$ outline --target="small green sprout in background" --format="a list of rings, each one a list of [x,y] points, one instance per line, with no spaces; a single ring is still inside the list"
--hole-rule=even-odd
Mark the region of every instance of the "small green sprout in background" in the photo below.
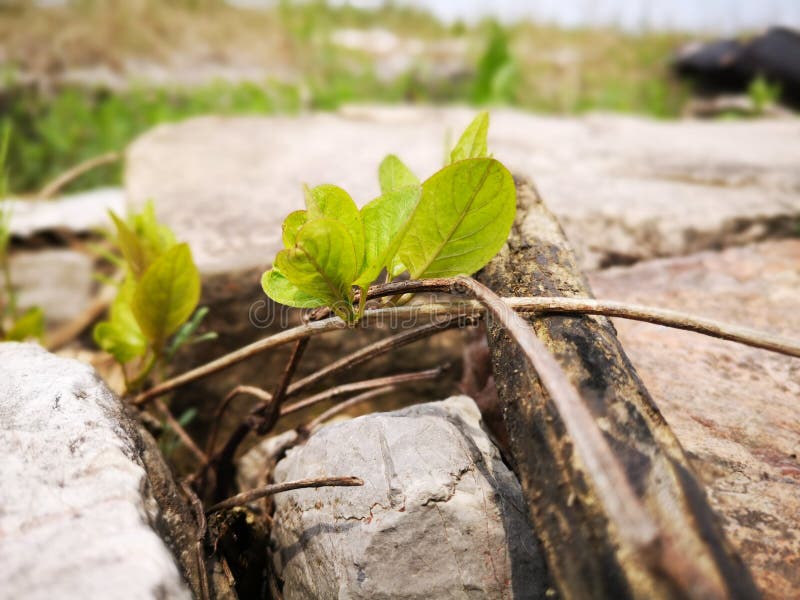
[[[6,198],[8,187],[8,177],[5,168],[11,134],[11,126],[6,126],[0,136],[0,270],[3,281],[0,287],[0,341],[22,341],[32,339],[41,339],[44,332],[44,313],[40,307],[31,307],[21,313],[17,304],[16,292],[11,278],[9,253],[11,208]]]
[[[771,83],[762,75],[760,74],[750,82],[747,90],[748,96],[752,102],[756,114],[761,115],[769,108],[777,104],[780,99],[782,91],[780,85]]]
[[[292,212],[283,223],[284,248],[276,255],[273,268],[262,275],[262,285],[265,293],[278,303],[301,308],[330,307],[337,316],[352,324],[363,315],[367,287],[385,270],[390,281],[406,272],[414,279],[471,275],[491,260],[507,239],[516,212],[516,192],[512,174],[499,162],[487,155],[488,113],[482,112],[469,125],[450,154],[447,165],[422,183],[395,155],[386,156],[379,169],[381,196],[359,209],[347,192],[331,184],[306,189],[306,210]],[[354,288],[361,289],[359,306],[354,306]]]
[[[113,240],[122,255],[121,263],[124,273],[118,292],[109,310],[108,320],[96,324],[93,333],[94,339],[100,348],[112,355],[121,366],[129,392],[140,389],[155,368],[168,363],[182,346],[213,338],[214,334],[197,335],[197,331],[207,313],[207,308],[196,309],[200,295],[200,276],[188,245],[177,242],[173,233],[168,227],[158,222],[152,202],[148,202],[141,213],[131,215],[127,221],[112,212],[111,216],[117,232]]]

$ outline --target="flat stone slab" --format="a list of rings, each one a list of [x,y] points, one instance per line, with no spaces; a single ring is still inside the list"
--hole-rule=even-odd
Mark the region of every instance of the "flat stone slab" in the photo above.
[[[91,368],[79,362],[53,356],[34,344],[0,343],[0,448],[4,449],[0,466],[0,596],[7,598],[44,599],[62,598],[99,599],[190,599],[172,554],[153,528],[159,510],[148,490],[147,477],[133,434],[124,425],[130,423],[119,400],[107,389]]]
[[[11,214],[10,225],[11,236],[18,238],[27,238],[38,234],[55,232],[70,235],[83,235],[93,233],[110,225],[108,211],[112,210],[120,214],[125,214],[125,194],[123,189],[114,187],[105,187],[68,195],[49,200],[28,200],[8,199]]]
[[[490,150],[516,174],[530,178],[561,221],[587,268],[683,254],[795,234],[800,214],[800,119],[738,121],[656,121],[627,116],[595,115],[579,118],[542,117],[506,108],[491,111]],[[155,128],[133,143],[127,154],[125,187],[130,201],[138,204],[152,197],[161,215],[192,245],[200,268],[207,273],[267,266],[280,246],[280,225],[286,214],[303,206],[302,184],[334,183],[347,189],[361,205],[378,195],[377,166],[386,153],[396,153],[422,178],[441,167],[447,135],[452,142],[476,112],[468,108],[352,106],[337,113],[319,113],[293,117],[205,117]]]
[[[692,333],[631,321],[615,320],[622,344],[655,401],[689,455],[707,489],[712,507],[722,516],[726,534],[750,568],[766,598],[793,598],[800,587],[800,370],[800,360]],[[800,339],[800,239],[701,253],[681,258],[648,261],[626,268],[613,268],[589,276],[596,297],[667,307]]]

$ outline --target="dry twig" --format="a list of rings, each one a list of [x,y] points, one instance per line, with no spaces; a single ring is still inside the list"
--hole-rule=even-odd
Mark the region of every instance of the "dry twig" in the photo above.
[[[68,184],[82,175],[95,168],[101,166],[119,161],[122,156],[119,152],[108,152],[108,153],[97,156],[87,160],[73,167],[62,173],[53,180],[44,186],[38,195],[39,198],[46,199],[51,197]]]
[[[681,312],[633,304],[584,298],[550,297],[512,298],[502,299],[515,310],[544,313],[592,314],[637,320],[695,332],[791,356],[800,358],[800,343],[786,338]],[[343,321],[334,316],[323,320],[309,322],[258,341],[164,382],[140,394],[133,400],[133,404],[140,405],[195,380],[203,378],[265,351],[299,339],[348,327]],[[388,308],[368,309],[363,316],[365,320],[391,318],[398,319],[429,316],[478,316],[484,311],[479,303],[467,301],[462,303],[438,303]],[[402,281],[404,293],[410,290],[423,291],[452,291],[454,280],[431,280],[432,282]],[[388,293],[381,289],[376,292],[385,295],[398,288],[398,284],[387,284]]]
[[[209,514],[221,510],[243,505],[277,493],[296,489],[309,488],[347,486],[362,486],[364,482],[360,478],[351,476],[333,477],[299,480],[269,485],[253,490],[238,494],[211,506],[205,513]]]
[[[437,367],[431,369],[376,378],[339,385],[294,403],[282,407],[280,414],[284,416],[347,393],[393,385],[432,379],[440,375],[447,367]]]

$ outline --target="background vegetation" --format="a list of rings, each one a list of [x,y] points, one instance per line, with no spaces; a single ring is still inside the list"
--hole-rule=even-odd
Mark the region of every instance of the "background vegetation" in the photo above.
[[[10,124],[14,132],[8,158],[11,191],[31,193],[69,167],[105,152],[123,149],[134,137],[154,125],[201,114],[289,114],[308,109],[332,110],[347,102],[467,102],[479,105],[506,104],[547,113],[572,114],[598,110],[622,111],[667,118],[678,116],[689,93],[685,85],[669,77],[670,54],[687,38],[671,34],[634,35],[602,30],[562,30],[525,23],[507,27],[491,21],[445,26],[427,14],[389,4],[375,11],[329,6],[326,2],[280,3],[274,9],[254,11],[230,7],[217,0],[77,0],[61,8],[37,8],[23,1],[0,3],[0,60],[4,60],[0,99],[0,126]],[[384,53],[340,43],[340,33],[352,30],[388,35],[396,47]],[[72,190],[120,182],[119,164],[90,171],[71,185]]]

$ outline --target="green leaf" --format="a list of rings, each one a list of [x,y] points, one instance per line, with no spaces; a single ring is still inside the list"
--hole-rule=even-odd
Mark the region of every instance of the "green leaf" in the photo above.
[[[384,267],[391,273],[394,257],[410,222],[410,218],[419,201],[422,191],[422,187],[418,184],[387,192],[363,207],[361,212],[364,225],[365,241],[365,256],[364,267],[356,283],[360,286],[367,286],[376,279]],[[398,266],[401,272],[405,268]]]
[[[325,184],[310,189],[306,187],[306,201],[308,216],[308,221],[324,218],[335,220],[342,224],[350,235],[356,253],[357,265],[357,272],[361,271],[364,254],[364,231],[360,213],[354,201],[346,191],[334,185]]]
[[[141,213],[135,214],[130,218],[134,231],[140,240],[149,264],[177,243],[175,236],[169,227],[159,222],[156,215],[154,203],[150,199],[145,205]]]
[[[488,152],[487,145],[487,138],[489,122],[489,116],[487,111],[480,112],[466,129],[452,151],[450,157],[451,164],[461,160],[486,157]]]
[[[93,331],[93,337],[96,344],[104,351],[112,355],[118,363],[124,364],[140,356],[143,356],[146,350],[146,340],[142,337],[138,337],[131,331],[126,329],[119,324],[109,321],[104,321],[96,325]]]
[[[384,158],[379,167],[379,179],[382,195],[408,186],[419,185],[419,180],[411,171],[396,155],[390,154]]]
[[[112,211],[108,211],[117,229],[117,243],[131,271],[136,277],[140,277],[148,267],[148,262],[144,248],[134,230],[130,228],[128,224]]]
[[[145,272],[137,284],[132,307],[137,321],[142,330],[155,347],[159,347],[167,337],[173,333],[190,317],[198,302],[200,295],[200,276],[187,244],[183,243],[174,246],[156,260]]]
[[[298,308],[314,308],[325,306],[325,302],[317,297],[305,293],[293,284],[281,273],[276,268],[267,271],[263,274],[261,282],[264,292],[273,300],[277,303]]]
[[[331,307],[341,316],[349,316],[352,303],[352,284],[358,275],[360,262],[351,235],[341,222],[327,218],[321,218],[309,222],[298,231],[295,247],[279,251],[275,261],[275,267],[297,288],[306,294],[320,300],[323,304]]]
[[[282,228],[282,237],[284,245],[287,249],[295,245],[298,230],[308,221],[308,212],[304,210],[299,210],[291,213],[284,220]]]
[[[8,332],[6,337],[8,341],[23,341],[31,339],[41,339],[44,332],[44,314],[41,308],[37,307],[32,307],[27,310],[17,318]]]
[[[155,260],[176,244],[175,236],[168,227],[158,222],[153,204],[150,200],[145,206],[141,213],[132,215],[127,222],[111,211],[108,211],[117,229],[117,237],[116,242],[135,277],[140,277]]]
[[[177,333],[173,337],[167,349],[166,354],[167,359],[171,360],[182,346],[187,343],[191,343],[194,335],[209,311],[208,307],[201,307],[195,311],[191,318],[178,329]]]
[[[502,164],[491,158],[479,158],[459,161],[442,169],[422,184],[422,194],[397,253],[397,261],[406,266],[412,278],[435,277],[447,277],[463,274],[472,274],[484,266],[501,248],[508,236],[516,212],[516,193],[512,176]]]
[[[109,320],[97,324],[93,331],[93,338],[99,347],[113,356],[119,363],[124,364],[135,358],[144,356],[147,350],[147,340],[137,322],[132,310],[133,299],[136,288],[136,280],[130,274],[121,285],[109,311]]]

